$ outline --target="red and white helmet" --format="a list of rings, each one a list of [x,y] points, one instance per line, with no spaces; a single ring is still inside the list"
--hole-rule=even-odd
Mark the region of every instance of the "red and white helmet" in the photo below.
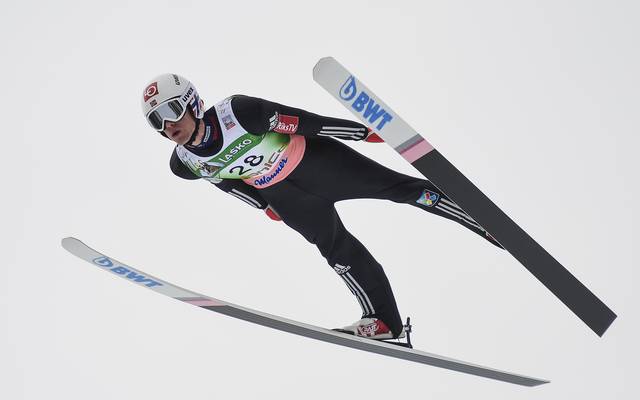
[[[146,86],[142,95],[142,109],[148,123],[157,131],[162,132],[166,121],[174,122],[180,120],[184,115],[189,106],[195,118],[200,119],[204,116],[204,103],[200,98],[194,85],[182,76],[167,73],[156,77]]]

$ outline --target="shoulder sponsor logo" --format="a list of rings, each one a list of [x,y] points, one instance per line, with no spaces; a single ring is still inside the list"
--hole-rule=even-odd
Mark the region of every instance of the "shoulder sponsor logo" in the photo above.
[[[278,119],[278,123],[274,130],[275,132],[289,134],[293,134],[297,131],[299,124],[299,117],[295,116],[290,116],[281,114]]]
[[[339,93],[341,99],[351,103],[351,107],[359,113],[372,124],[379,121],[376,127],[377,130],[381,130],[385,124],[393,119],[393,116],[385,110],[367,93],[363,90],[358,92],[358,90],[355,78],[352,76],[349,77],[342,86]]]
[[[269,130],[274,132],[288,134],[293,134],[297,131],[299,124],[299,117],[280,114],[276,112],[269,120]]]
[[[147,87],[144,92],[144,101],[146,102],[150,99],[155,96],[159,93],[158,91],[157,82],[154,82],[147,86]]]
[[[116,264],[113,260],[105,256],[101,256],[92,260],[94,264],[109,270],[113,273],[120,275],[127,279],[132,281],[143,285],[149,287],[162,286],[163,284],[136,272],[121,265]]]

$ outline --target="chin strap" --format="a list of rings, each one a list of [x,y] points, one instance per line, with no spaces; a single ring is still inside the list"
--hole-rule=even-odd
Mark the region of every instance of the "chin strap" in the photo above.
[[[196,124],[193,132],[190,138],[185,144],[186,145],[191,145],[196,138],[199,128],[201,121],[201,119],[196,119]]]

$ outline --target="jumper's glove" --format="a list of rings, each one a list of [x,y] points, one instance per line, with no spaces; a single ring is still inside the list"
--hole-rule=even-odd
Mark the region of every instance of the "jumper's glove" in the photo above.
[[[271,206],[267,206],[264,210],[268,217],[276,221],[281,221],[281,218],[275,211]]]
[[[384,140],[379,136],[370,128],[368,128],[368,133],[364,140],[368,142],[377,143],[384,142]]]

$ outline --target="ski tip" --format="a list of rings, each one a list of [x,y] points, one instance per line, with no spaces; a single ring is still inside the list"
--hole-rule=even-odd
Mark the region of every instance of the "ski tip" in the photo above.
[[[61,246],[67,250],[69,250],[69,247],[76,243],[80,242],[79,240],[73,237],[66,237],[62,239],[61,240]]]
[[[320,69],[324,64],[331,63],[331,62],[335,63],[336,61],[333,57],[329,56],[327,56],[319,59],[313,69],[313,74],[314,80],[318,76]]]

